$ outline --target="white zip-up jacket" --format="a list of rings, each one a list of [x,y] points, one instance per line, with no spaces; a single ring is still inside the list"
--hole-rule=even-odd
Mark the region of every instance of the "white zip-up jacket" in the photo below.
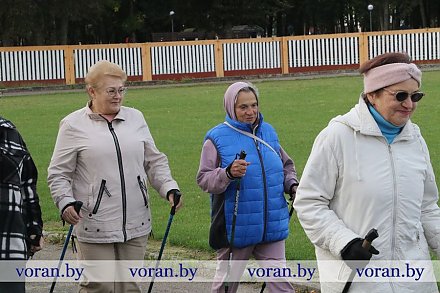
[[[337,266],[324,267],[325,260],[341,260],[340,251],[354,238],[364,238],[371,228],[377,228],[379,237],[373,241],[373,246],[380,251],[380,255],[373,255],[372,260],[430,260],[429,247],[439,255],[440,247],[440,210],[437,204],[438,198],[438,191],[427,147],[418,127],[409,120],[400,133],[389,145],[369,111],[361,96],[358,104],[345,115],[334,118],[329,124],[316,138],[309,158],[301,178],[294,204],[299,220],[307,235],[315,246],[319,272],[322,279],[335,281],[321,284],[321,292],[341,292],[350,273],[350,268],[340,261]],[[382,280],[376,283],[360,283],[355,280],[351,287],[350,292],[437,292],[436,283],[389,282]]]
[[[94,113],[87,106],[70,114],[61,121],[58,135],[53,155],[48,170],[48,182],[53,199],[60,211],[68,204],[76,200],[83,201],[82,213],[83,217],[75,227],[74,231],[79,241],[94,243],[101,243],[124,242],[134,238],[146,235],[151,231],[151,216],[148,200],[147,180],[165,199],[167,191],[178,188],[177,183],[173,180],[168,164],[167,157],[157,149],[142,113],[136,109],[125,107],[121,107],[119,112],[113,121],[109,122],[99,115]]]

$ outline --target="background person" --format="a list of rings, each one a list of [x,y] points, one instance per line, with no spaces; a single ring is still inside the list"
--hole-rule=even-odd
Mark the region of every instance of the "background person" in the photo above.
[[[248,260],[252,254],[258,260],[285,261],[285,240],[288,236],[289,214],[284,192],[289,193],[293,199],[296,190],[297,180],[294,163],[280,145],[275,129],[263,120],[263,116],[259,111],[259,99],[257,90],[253,85],[243,82],[236,82],[227,89],[224,96],[225,120],[230,126],[222,123],[208,131],[203,145],[199,170],[197,176],[197,183],[206,192],[211,193],[211,224],[209,241],[212,248],[216,249],[218,262],[216,279],[221,281],[213,283],[212,292],[224,292],[224,284],[221,280],[225,277],[224,271],[220,272],[220,268],[227,264],[230,250],[232,249],[233,260]],[[267,284],[270,292],[293,292],[292,286],[287,282],[275,282]],[[240,180],[238,210],[235,226],[235,233],[232,241],[233,215],[238,178]],[[237,156],[243,149],[247,154],[245,160],[239,160]],[[254,135],[269,145],[247,136],[239,131]],[[233,283],[228,292],[236,292],[239,283]],[[238,271],[238,277],[242,274],[243,268]]]
[[[439,255],[440,239],[440,210],[437,204],[438,192],[427,146],[418,127],[410,119],[423,95],[420,91],[422,73],[405,53],[386,53],[361,64],[360,71],[364,76],[364,89],[357,105],[344,115],[332,119],[327,127],[317,136],[301,179],[294,205],[299,219],[307,235],[315,246],[320,275],[323,279],[339,281],[341,283],[321,282],[322,292],[341,292],[351,270],[342,261],[340,266],[325,271],[319,262],[324,260],[368,261],[372,256],[374,260],[430,260],[429,246]],[[371,283],[353,282],[351,292],[437,292],[436,283],[377,282],[373,279]],[[379,236],[373,243],[373,250],[363,249],[361,245],[363,238],[371,228],[377,228]]]
[[[126,91],[125,82],[128,75],[117,65],[107,61],[100,61],[90,68],[85,79],[87,92],[90,99],[85,107],[70,114],[61,121],[55,148],[48,170],[48,181],[52,196],[65,221],[76,225],[74,231],[77,240],[78,260],[143,260],[148,236],[151,230],[151,217],[147,181],[165,198],[173,205],[174,192],[178,190],[178,186],[172,177],[166,156],[157,149],[148,127],[141,112],[135,109],[122,106],[124,95]],[[80,292],[141,292],[136,284],[127,282],[122,283],[82,282],[80,286]],[[80,215],[75,212],[73,205],[77,200],[84,203]],[[182,199],[177,207],[182,206]]]
[[[37,169],[22,137],[12,122],[7,120],[0,116],[0,260],[26,260],[36,252],[42,249],[43,245],[43,239],[42,234],[43,224],[41,216],[41,209],[39,203],[39,199],[36,188],[38,174]],[[25,282],[0,282],[0,292],[25,292]]]

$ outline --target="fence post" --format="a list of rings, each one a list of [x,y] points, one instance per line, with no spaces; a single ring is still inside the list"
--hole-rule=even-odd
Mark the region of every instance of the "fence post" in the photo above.
[[[368,53],[370,45],[368,42],[368,34],[364,32],[361,32],[359,38],[359,60],[360,64],[362,64],[368,60]]]
[[[143,73],[142,77],[142,81],[151,81],[152,79],[152,71],[151,52],[151,45],[147,43],[143,43],[141,46],[142,58],[142,73]]]
[[[218,40],[216,40],[214,44],[215,56],[215,63],[216,77],[224,77],[224,70],[223,63],[224,65],[223,58],[223,49],[222,42]]]
[[[281,66],[282,74],[288,74],[289,72],[288,53],[288,41],[286,37],[281,37]]]
[[[66,85],[72,85],[76,83],[75,78],[75,71],[74,60],[73,47],[69,46],[65,46],[64,52],[64,56],[65,72]]]

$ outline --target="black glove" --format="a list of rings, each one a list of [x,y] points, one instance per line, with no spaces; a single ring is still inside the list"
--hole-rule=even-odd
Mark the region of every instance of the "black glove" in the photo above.
[[[26,243],[27,247],[28,256],[31,257],[33,257],[34,253],[31,249],[32,246],[39,247],[40,245],[40,240],[42,236],[43,235],[36,235],[34,234],[30,236],[25,238]],[[34,236],[36,237],[31,237]]]
[[[296,191],[295,186],[296,188],[299,184],[298,183],[294,183],[290,186],[289,190],[290,200],[293,201],[294,201],[294,200],[296,196]]]
[[[341,256],[348,266],[353,270],[357,268],[362,268],[366,266],[371,258],[373,254],[377,256],[380,252],[371,245],[368,250],[362,247],[362,242],[363,244],[364,239],[359,238],[355,238],[348,243],[341,251]]]
[[[29,245],[38,246],[40,246],[40,240],[42,236],[43,235],[30,235],[32,236],[36,236],[34,237],[27,237],[26,240],[28,241]]]
[[[177,189],[172,189],[167,192],[166,197],[167,201],[169,201],[169,198],[170,194],[175,194],[176,190],[177,192],[181,192]]]

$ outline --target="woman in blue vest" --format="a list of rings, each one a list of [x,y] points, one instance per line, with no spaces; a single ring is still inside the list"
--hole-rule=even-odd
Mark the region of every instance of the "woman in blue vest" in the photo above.
[[[236,82],[227,89],[224,96],[224,106],[226,113],[225,121],[208,131],[203,145],[197,183],[204,191],[211,194],[211,222],[209,242],[211,247],[216,249],[218,262],[216,277],[212,287],[212,292],[236,292],[239,279],[243,272],[244,266],[237,266],[227,269],[229,259],[236,260],[248,260],[252,254],[259,261],[269,260],[285,262],[285,240],[288,235],[289,213],[284,193],[288,193],[293,200],[298,182],[294,163],[280,145],[276,132],[272,126],[264,121],[258,106],[258,90],[252,85],[245,82]],[[268,282],[269,292],[294,292],[288,281],[283,282]],[[239,155],[243,150],[246,154],[245,159],[240,159]]]

